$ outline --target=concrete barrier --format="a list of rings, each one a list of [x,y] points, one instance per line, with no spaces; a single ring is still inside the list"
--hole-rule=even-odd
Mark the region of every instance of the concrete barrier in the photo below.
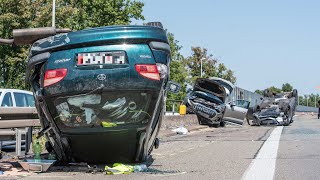
[[[189,115],[179,116],[181,115],[175,116],[177,115],[173,116],[167,115],[169,116],[164,116],[164,118],[162,122],[161,129],[166,129],[183,125],[183,126],[187,126],[198,125],[197,115]]]

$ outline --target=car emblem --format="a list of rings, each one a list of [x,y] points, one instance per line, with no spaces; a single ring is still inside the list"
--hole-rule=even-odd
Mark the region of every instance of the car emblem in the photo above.
[[[97,77],[98,80],[102,81],[106,79],[106,75],[104,74],[99,74]]]

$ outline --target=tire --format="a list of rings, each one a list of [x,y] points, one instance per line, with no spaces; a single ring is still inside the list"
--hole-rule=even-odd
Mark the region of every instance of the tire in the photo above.
[[[197,115],[197,117],[199,125],[204,125],[201,117]]]
[[[288,118],[284,123],[283,125],[285,126],[289,126],[290,122],[289,116]]]
[[[225,127],[225,123],[226,125],[225,121],[222,120],[220,123],[220,127]]]
[[[298,98],[296,97],[298,97],[298,93],[297,89],[294,89],[292,92],[292,97]]]
[[[210,124],[209,127],[219,128],[218,127],[220,126],[220,122],[219,124]]]
[[[259,109],[259,106],[257,105],[253,107],[249,107],[247,113],[246,112],[246,117],[245,118],[247,119],[248,125],[249,123],[249,121],[254,119],[253,114],[254,113],[258,110],[256,109]],[[251,126],[253,124],[251,123],[250,123]]]
[[[252,126],[253,125],[252,120],[249,119],[245,117],[245,120],[243,120],[248,122],[246,123],[250,126]]]
[[[53,148],[51,144],[49,143],[51,142],[46,141],[45,143],[45,147],[48,152],[51,153],[53,152]]]
[[[270,94],[268,89],[267,89],[263,91],[263,96],[265,97],[269,97]]]

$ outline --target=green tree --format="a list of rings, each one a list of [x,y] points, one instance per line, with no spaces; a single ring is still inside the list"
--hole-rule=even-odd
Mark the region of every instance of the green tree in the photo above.
[[[207,53],[207,49],[205,48],[197,47],[193,47],[191,48],[192,52],[192,55],[186,58],[185,61],[186,67],[189,73],[188,83],[192,84],[194,83],[196,79],[201,77],[201,60],[202,62],[203,74],[203,78],[216,77],[222,78],[234,83],[236,82],[236,77],[234,76],[234,72],[226,67],[223,63],[219,63],[218,59],[214,58],[212,55],[208,55]]]
[[[28,46],[18,47],[0,46],[0,62],[1,72],[0,70],[1,87],[20,88],[24,88],[24,75],[26,63],[25,59],[26,59],[28,52]],[[30,27],[30,20],[32,16],[31,11],[31,2],[27,0],[16,1],[12,0],[0,0],[0,38],[10,38],[12,35],[12,30],[26,27]]]
[[[144,20],[144,16],[142,14],[144,3],[139,1],[131,0],[84,0],[80,1],[76,0],[56,0],[56,28],[69,28],[73,30],[78,30],[91,27],[114,25],[125,25],[130,24],[131,19]],[[44,27],[51,26],[52,12],[52,0],[22,0],[18,1],[14,0],[0,0],[0,38],[10,38],[12,35],[12,30],[16,29],[38,27]],[[8,88],[14,88],[25,89],[24,85],[26,61],[30,46],[12,47],[0,45],[0,63],[1,71],[0,73],[1,87]]]
[[[282,91],[285,92],[291,92],[293,90],[293,86],[291,84],[287,83],[286,83],[282,85]]]
[[[261,90],[255,90],[255,93],[262,95],[263,95],[263,91]]]
[[[179,45],[179,41],[175,40],[174,35],[171,33],[167,33],[171,51],[171,55],[170,72],[170,80],[172,80],[182,85],[182,87],[179,93],[177,94],[168,93],[167,98],[167,109],[168,111],[172,110],[172,108],[173,102],[170,100],[183,100],[186,95],[186,88],[187,84],[185,83],[186,81],[187,75],[188,75],[185,69],[183,62],[183,57],[180,53],[182,46]],[[179,104],[178,102],[177,105]]]
[[[69,28],[74,30],[78,30],[86,28],[95,27],[114,25],[126,25],[131,23],[131,19],[144,20],[144,16],[142,14],[144,3],[139,1],[131,0],[80,0],[82,1],[74,0],[56,0],[56,27],[61,28]],[[35,11],[35,20],[33,25],[37,27],[44,26],[51,26],[51,20],[52,0],[36,0],[38,1],[33,1],[32,6]]]
[[[269,92],[277,94],[282,92],[282,90],[274,86],[270,86],[272,87],[268,88]]]

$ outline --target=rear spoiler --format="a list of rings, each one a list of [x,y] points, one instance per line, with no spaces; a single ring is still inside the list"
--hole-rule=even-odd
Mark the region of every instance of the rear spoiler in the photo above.
[[[21,29],[17,29],[13,30],[13,39],[1,39],[0,37],[0,44],[5,45],[25,45],[32,44],[36,41],[40,39],[42,39],[51,36],[61,33],[67,33],[71,31],[70,29],[57,29],[53,27],[45,27],[41,28],[37,28]]]

